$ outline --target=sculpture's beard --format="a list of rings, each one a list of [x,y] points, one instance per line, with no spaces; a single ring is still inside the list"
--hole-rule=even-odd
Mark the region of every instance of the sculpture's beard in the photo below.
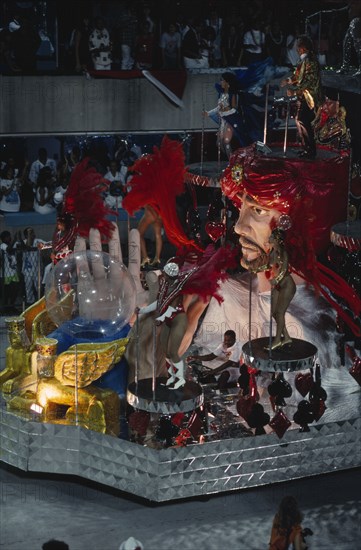
[[[242,247],[241,266],[248,270],[252,272],[259,272],[268,269],[268,253],[253,241],[241,235],[239,241]]]

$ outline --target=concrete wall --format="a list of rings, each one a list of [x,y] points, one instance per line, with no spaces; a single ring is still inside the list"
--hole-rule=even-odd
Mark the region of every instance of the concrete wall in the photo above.
[[[217,95],[213,85],[219,80],[221,70],[213,70],[206,74],[187,74],[187,82],[183,98],[184,110],[177,107],[164,97],[160,91],[144,78],[128,80],[106,79],[94,79],[88,80],[82,76],[25,76],[0,76],[0,134],[56,134],[98,132],[158,132],[192,130],[201,130],[203,121],[206,129],[215,129],[215,125],[209,119],[203,120],[201,114],[203,109],[209,109],[216,105]],[[322,77],[325,86],[359,95],[360,89],[356,79],[324,71]]]
[[[219,80],[219,73],[211,74],[188,74],[183,100],[186,108],[182,109],[172,104],[163,94],[144,78],[128,80],[106,79],[87,79],[83,77],[75,76],[8,77],[0,75],[0,134],[37,134],[48,133],[55,134],[98,132],[147,132],[151,131],[164,132],[170,129],[174,131],[183,130],[202,130],[203,119],[201,113],[204,108],[209,109],[216,105],[217,95],[213,85]],[[205,120],[205,128],[216,128],[211,121]]]

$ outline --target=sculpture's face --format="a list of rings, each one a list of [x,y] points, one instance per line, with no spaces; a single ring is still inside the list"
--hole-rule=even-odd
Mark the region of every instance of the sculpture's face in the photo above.
[[[270,249],[271,221],[277,221],[281,213],[275,209],[262,206],[247,195],[245,194],[239,197],[243,201],[239,211],[239,217],[235,227],[235,232],[240,236],[239,241],[241,245],[243,254],[241,260],[241,265],[248,270],[256,270]]]

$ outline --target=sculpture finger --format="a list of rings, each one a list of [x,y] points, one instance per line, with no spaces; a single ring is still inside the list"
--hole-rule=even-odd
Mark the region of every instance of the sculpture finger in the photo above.
[[[82,252],[86,250],[86,239],[83,237],[81,237],[78,235],[75,242],[74,249],[74,253],[78,252]]]
[[[113,229],[111,237],[109,241],[109,253],[112,259],[114,259],[116,262],[123,263],[122,253],[120,240],[119,231],[117,224],[113,221]]]
[[[105,272],[105,267],[103,263],[102,251],[102,247],[100,233],[97,229],[90,229],[89,234],[89,243],[91,252],[99,253],[92,256],[91,264],[94,281],[96,282],[96,286],[98,286],[97,282],[98,283],[104,280]]]
[[[128,269],[133,279],[136,286],[137,294],[143,291],[140,279],[140,265],[141,261],[140,244],[140,237],[138,229],[133,229],[129,232],[128,243]]]

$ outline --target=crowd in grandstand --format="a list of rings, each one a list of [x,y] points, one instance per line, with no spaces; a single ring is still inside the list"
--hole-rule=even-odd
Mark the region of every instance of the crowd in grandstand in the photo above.
[[[317,12],[317,1],[300,9],[300,2],[287,3],[283,0],[268,2],[262,0],[238,2],[230,0],[226,2],[191,2],[165,0],[154,2],[134,1],[74,2],[66,9],[67,2],[12,2],[8,0],[0,13],[0,71],[4,74],[30,74],[53,71],[63,74],[90,74],[94,71],[111,70],[205,68],[248,66],[252,61],[271,56],[276,64],[296,65],[298,59],[295,44],[297,35],[306,31],[315,41],[319,55],[324,64],[336,65],[342,62],[342,42],[348,24],[347,11],[337,11],[320,25],[320,17],[308,18],[305,7]]]

